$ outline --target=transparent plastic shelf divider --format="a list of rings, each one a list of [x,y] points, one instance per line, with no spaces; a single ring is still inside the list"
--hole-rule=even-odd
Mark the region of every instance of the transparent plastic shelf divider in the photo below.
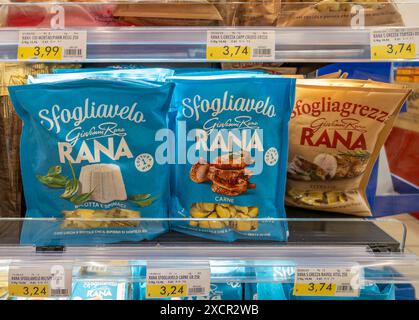
[[[60,219],[56,218],[0,218],[0,246],[32,247],[37,246],[86,246],[115,245],[138,246],[142,248],[157,246],[173,246],[180,245],[189,247],[200,246],[215,246],[219,245],[237,247],[244,245],[252,246],[265,245],[283,246],[316,245],[330,246],[335,245],[349,246],[354,245],[369,246],[370,248],[381,247],[381,251],[398,251],[403,250],[406,236],[406,227],[400,220],[382,218],[378,219],[350,218],[344,217],[340,218],[218,218],[214,219],[206,218],[73,218]],[[239,234],[247,228],[256,228],[263,224],[269,224],[272,234],[285,230],[288,225],[288,241],[259,240],[256,236],[253,241],[249,236],[233,242],[223,242],[205,239],[205,234],[223,227]],[[159,226],[160,230],[164,230],[161,235],[155,238],[143,241],[134,241],[128,236],[117,238],[108,237],[117,230],[120,234],[133,229],[145,233],[155,226]],[[191,224],[195,226],[201,222],[205,222],[205,227],[199,228],[204,238],[189,236],[186,231],[182,233],[173,231],[173,226],[189,227]],[[76,241],[66,241],[76,238],[78,233],[87,235]],[[391,231],[397,238],[390,236],[385,230]],[[21,239],[34,239],[33,242],[26,240]]]
[[[206,62],[206,42],[208,30],[238,30],[234,28],[222,27],[218,28],[198,27],[133,27],[129,28],[96,28],[88,29],[87,58],[85,62]],[[353,30],[349,28],[300,28],[284,29],[267,27],[246,27],[246,30],[274,30],[276,34],[276,44],[275,61],[289,61],[293,62],[316,61],[334,61],[349,60],[358,61],[370,59],[369,44],[369,30]],[[15,29],[0,28],[0,61],[17,61],[17,51],[19,30]],[[52,60],[45,60],[42,62],[59,62]],[[76,28],[65,30],[78,30]]]
[[[187,264],[192,268],[204,264],[209,264],[211,272],[211,282],[219,283],[228,282],[254,283],[263,282],[277,282],[290,283],[294,281],[295,267],[330,268],[341,268],[347,266],[357,266],[363,271],[362,284],[419,283],[419,260],[415,255],[407,253],[375,253],[369,252],[362,247],[331,247],[327,248],[316,246],[295,248],[275,247],[253,247],[243,247],[239,250],[221,246],[217,248],[207,248],[203,247],[194,249],[182,247],[170,248],[144,248],[140,250],[130,247],[82,248],[70,248],[66,251],[59,253],[28,253],[18,258],[8,259],[0,259],[0,270],[7,270],[11,263],[24,266],[39,267],[57,264],[71,264],[75,270],[92,268],[96,270],[103,270],[102,274],[76,273],[72,281],[81,280],[94,282],[113,281],[123,280],[133,282],[145,282],[145,273],[131,273],[132,269],[144,270],[148,264],[176,267]],[[4,257],[6,248],[0,248],[1,257]],[[0,273],[0,282],[5,275]]]

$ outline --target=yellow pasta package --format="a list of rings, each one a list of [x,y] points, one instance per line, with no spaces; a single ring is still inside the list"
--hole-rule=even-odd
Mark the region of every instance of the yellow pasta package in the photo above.
[[[370,81],[338,79],[298,79],[297,84],[295,105],[291,116],[289,136],[289,152],[287,176],[286,204],[309,209],[337,212],[361,216],[372,216],[365,192],[369,177],[380,150],[390,131],[402,105],[411,91],[403,86]]]

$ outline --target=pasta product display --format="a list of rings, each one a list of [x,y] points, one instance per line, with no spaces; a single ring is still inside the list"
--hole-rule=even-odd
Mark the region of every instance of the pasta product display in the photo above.
[[[286,240],[286,225],[281,221],[252,221],[257,219],[285,217],[283,200],[288,138],[288,122],[294,99],[294,79],[262,74],[223,74],[217,73],[212,75],[181,76],[173,77],[175,88],[172,104],[177,113],[176,124],[177,141],[182,141],[183,137],[188,137],[183,151],[178,147],[178,162],[175,167],[172,216],[176,218],[200,217],[209,219],[189,223],[173,222],[173,229],[193,235],[219,240],[232,241],[236,239]],[[230,223],[217,218],[231,218]]]
[[[53,244],[114,242],[124,240],[134,240],[151,239],[168,230],[167,222],[137,223],[133,218],[146,217],[167,218],[169,195],[169,169],[167,165],[161,165],[154,160],[156,148],[161,144],[153,138],[158,130],[167,128],[167,115],[173,84],[105,78],[70,80],[10,87],[9,91],[15,108],[24,123],[21,146],[22,158],[22,172],[27,208],[27,217],[53,217],[63,219],[63,223],[56,225],[25,223],[21,238],[22,243],[42,243]]]
[[[123,21],[138,26],[211,26],[224,25],[224,19],[215,5],[206,1],[198,1],[200,2],[187,3],[177,2],[169,3],[146,3],[124,4],[119,4],[113,12],[114,16],[118,17]]]
[[[366,1],[338,0],[318,0],[309,2],[302,0],[289,0],[281,5],[281,13],[278,19],[277,25],[283,27],[307,27],[322,26],[326,27],[339,26],[356,26],[360,24],[364,26],[380,26],[384,25],[391,26],[404,26],[403,20],[395,5],[390,0]]]
[[[4,4],[0,4],[0,27],[2,27],[6,26],[7,22],[8,10],[8,6]]]
[[[326,211],[331,211],[369,217],[371,213],[365,192],[369,177],[379,153],[404,102],[411,91],[402,86],[370,81],[354,80],[319,80],[297,80],[296,101],[290,123],[290,136],[289,159],[287,174],[287,182],[286,203],[295,206]]]
[[[237,24],[241,26],[275,26],[277,22],[281,8],[281,0],[272,0],[260,1],[244,0],[239,6],[238,12],[237,16],[238,20]]]
[[[259,209],[256,207],[236,206],[228,204],[204,203],[194,203],[190,209],[190,214],[191,218],[206,218],[209,220],[203,220],[199,221],[191,220],[190,223],[191,226],[198,226],[201,228],[212,228],[216,229],[229,227],[239,231],[249,231],[258,229],[258,220],[252,220],[246,221],[246,219],[251,218],[257,219]],[[238,218],[238,221],[223,221],[211,220],[211,218]]]
[[[107,27],[126,26],[130,24],[125,23],[113,15],[116,6],[110,1],[98,1],[94,0],[78,1],[62,1],[66,4],[62,6],[60,11],[56,8],[53,1],[46,1],[30,0],[28,1],[20,1],[18,5],[11,3],[5,6],[7,10],[7,18],[4,26],[9,27],[30,27],[49,28],[56,23],[61,24],[66,27]],[[77,4],[82,1],[83,5]]]
[[[228,70],[232,69],[237,70],[237,69],[244,70],[253,70],[251,71],[260,70],[269,74],[286,75],[296,75],[297,71],[297,67],[284,67],[282,63],[271,63],[243,62],[236,62],[234,63],[228,62],[222,64],[222,68]]]

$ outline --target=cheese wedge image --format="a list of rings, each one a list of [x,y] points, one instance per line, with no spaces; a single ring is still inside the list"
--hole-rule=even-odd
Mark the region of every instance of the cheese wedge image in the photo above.
[[[127,200],[127,195],[124,182],[122,176],[119,166],[112,164],[95,164],[91,165],[88,165],[81,168],[79,179],[80,185],[80,193],[88,193],[94,190],[90,198],[90,200],[102,203],[107,203],[118,200],[123,201]]]

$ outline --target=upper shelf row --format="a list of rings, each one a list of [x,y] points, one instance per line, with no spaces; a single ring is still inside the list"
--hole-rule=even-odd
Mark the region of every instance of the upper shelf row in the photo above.
[[[358,2],[350,0],[316,0],[309,2],[294,0],[283,1],[277,0],[182,0],[100,1],[30,2],[0,0],[0,61],[12,61],[21,60],[23,56],[18,54],[18,46],[22,47],[22,30],[86,30],[86,52],[80,60],[88,62],[114,61],[127,62],[141,61],[148,62],[191,62],[245,60],[251,61],[302,62],[367,61],[375,58],[371,52],[378,43],[370,41],[376,29],[399,30],[409,33],[401,38],[396,34],[388,33],[382,45],[397,45],[401,42],[405,47],[385,47],[379,56],[387,60],[419,60],[419,21],[416,16],[419,11],[419,0],[362,0]],[[265,42],[261,48],[271,48],[272,54],[256,57],[250,40],[250,54],[218,55],[209,55],[208,47],[238,44],[233,41],[210,43],[211,32],[222,31],[225,37],[233,30],[243,35],[254,35],[264,31],[270,35],[270,44]],[[61,60],[56,56],[46,55],[42,58],[47,61]]]

